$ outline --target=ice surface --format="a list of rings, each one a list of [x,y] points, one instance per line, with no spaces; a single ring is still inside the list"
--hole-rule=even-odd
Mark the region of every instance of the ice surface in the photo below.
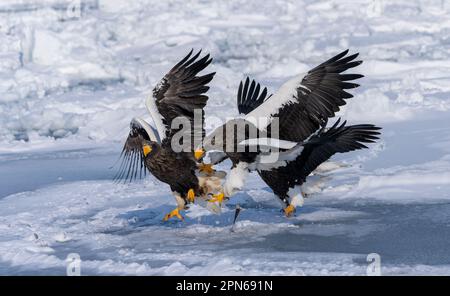
[[[70,0],[7,0],[0,3],[0,188],[0,274],[65,274],[67,254],[80,253],[83,274],[158,274],[169,275],[216,274],[290,274],[366,274],[366,254],[380,253],[383,274],[450,274],[449,230],[450,188],[450,2],[434,0],[280,1],[237,0],[229,1],[174,0],[168,1],[82,0],[79,11]],[[309,178],[304,190],[309,196],[295,218],[285,219],[279,211],[281,206],[255,174],[219,217],[196,205],[186,212],[186,222],[161,223],[163,215],[176,205],[168,188],[151,177],[133,184],[115,184],[109,181],[114,172],[111,168],[118,156],[132,117],[145,115],[144,98],[163,74],[192,48],[202,48],[214,56],[210,70],[218,72],[212,82],[207,110],[207,129],[211,130],[225,118],[236,115],[235,96],[239,82],[248,75],[258,80],[273,92],[285,81],[347,48],[359,53],[364,62],[357,71],[365,75],[348,104],[339,114],[352,124],[373,123],[383,127],[382,139],[368,150],[335,156],[333,163]],[[244,208],[233,233],[229,231],[236,203]]]

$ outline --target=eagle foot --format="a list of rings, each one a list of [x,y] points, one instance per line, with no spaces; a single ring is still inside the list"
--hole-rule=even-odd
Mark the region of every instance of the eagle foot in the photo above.
[[[294,206],[293,205],[289,205],[283,210],[284,212],[286,217],[292,217],[294,215],[295,211],[296,211]]]
[[[221,205],[223,201],[225,198],[224,193],[221,193],[217,194],[213,194],[211,199],[207,200],[210,202],[215,203],[213,202],[217,202]]]
[[[208,164],[202,163],[198,165],[198,168],[200,172],[203,172],[209,176],[210,176],[216,171],[211,167],[213,166],[212,164]]]
[[[167,221],[173,217],[177,217],[178,219],[182,221],[184,220],[183,215],[182,217],[179,211],[179,208],[177,207],[168,214],[166,214],[163,220],[163,221]]]
[[[193,189],[189,189],[188,193],[187,194],[187,199],[190,203],[194,203],[195,201],[195,193]]]

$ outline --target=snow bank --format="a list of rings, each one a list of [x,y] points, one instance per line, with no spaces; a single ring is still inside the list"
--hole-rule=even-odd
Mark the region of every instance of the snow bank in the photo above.
[[[319,4],[300,1],[295,3],[287,2],[233,1],[221,3],[173,1],[169,2],[151,1],[94,1],[82,0],[79,12],[69,0],[23,1],[7,0],[0,5],[0,11],[6,16],[1,20],[0,91],[0,148],[10,149],[16,141],[24,141],[31,148],[34,143],[46,141],[51,145],[57,145],[54,140],[67,137],[79,142],[105,142],[122,140],[127,122],[116,118],[128,118],[144,112],[142,100],[168,68],[192,47],[203,48],[213,54],[216,63],[210,69],[218,72],[210,93],[211,99],[207,114],[223,117],[236,115],[234,98],[239,80],[248,75],[261,80],[273,91],[287,78],[304,71],[345,48],[360,52],[365,64],[358,70],[367,76],[342,115],[352,120],[369,120],[380,123],[412,119],[419,109],[448,110],[448,86],[449,53],[443,49],[448,42],[447,32],[450,28],[445,12],[449,9],[448,5],[434,1],[404,1],[380,4],[367,0],[352,2],[326,1]],[[70,108],[60,108],[71,100],[74,105]]]

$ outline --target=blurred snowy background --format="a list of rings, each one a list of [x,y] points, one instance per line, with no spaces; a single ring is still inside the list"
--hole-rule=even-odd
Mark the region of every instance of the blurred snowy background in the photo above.
[[[67,0],[2,0],[0,7],[0,274],[65,274],[65,257],[74,251],[82,256],[84,274],[366,274],[366,254],[374,252],[381,254],[383,274],[450,274],[450,70],[450,1],[441,0],[271,1],[247,0],[215,1],[197,0],[183,1]],[[235,94],[240,80],[249,75],[275,91],[284,80],[314,66],[345,49],[360,53],[363,64],[357,70],[366,76],[340,115],[352,123],[373,123],[383,127],[383,139],[369,150],[337,156],[334,160],[345,165],[310,185],[311,197],[294,219],[284,219],[278,211],[279,205],[261,181],[254,175],[244,191],[237,196],[222,216],[215,216],[194,205],[185,223],[161,223],[162,214],[174,205],[169,189],[151,178],[131,185],[117,185],[109,181],[114,172],[109,169],[116,159],[127,134],[130,117],[147,114],[142,101],[163,74],[192,48],[202,49],[215,57],[210,70],[218,72],[211,84],[207,123],[209,129],[221,119],[236,115]],[[235,234],[228,231],[234,203],[240,203],[245,208]]]

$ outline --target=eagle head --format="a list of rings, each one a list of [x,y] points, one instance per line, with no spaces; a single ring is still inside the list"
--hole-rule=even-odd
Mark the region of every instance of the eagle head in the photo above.
[[[155,153],[158,148],[158,144],[155,142],[150,141],[146,140],[143,140],[142,143],[142,150],[144,157],[150,157]]]

